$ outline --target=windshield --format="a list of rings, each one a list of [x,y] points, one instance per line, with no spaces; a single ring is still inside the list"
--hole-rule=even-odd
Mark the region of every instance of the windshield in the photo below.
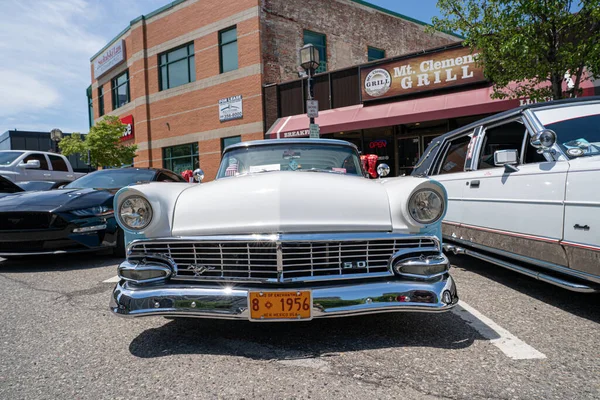
[[[115,189],[124,187],[136,183],[152,181],[156,172],[153,170],[143,169],[128,168],[124,169],[110,169],[97,171],[86,175],[68,184],[64,187],[69,189],[76,188],[96,188]]]
[[[224,156],[218,173],[217,178],[273,171],[306,171],[323,172],[356,175],[362,175],[358,154],[353,148],[345,146],[325,144],[308,143],[304,144],[294,143],[287,144],[283,142],[278,144],[241,147],[228,151]]]
[[[19,186],[23,189],[27,191],[39,191],[48,190],[52,188],[55,183],[56,182],[48,181],[29,181],[25,182],[19,182],[18,185]]]
[[[19,152],[9,151],[7,152],[0,152],[0,166],[4,165],[5,166],[9,165],[10,164],[20,156],[24,153],[23,152]]]
[[[544,124],[546,128],[554,131],[557,135],[557,142],[561,148],[570,159],[586,156],[600,155],[600,105],[584,105],[586,106],[568,107],[556,110],[552,109],[536,113],[538,117]]]

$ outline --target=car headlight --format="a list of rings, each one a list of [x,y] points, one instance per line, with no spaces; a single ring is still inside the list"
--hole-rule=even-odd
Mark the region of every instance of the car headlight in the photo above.
[[[121,204],[119,208],[119,221],[127,228],[133,230],[140,230],[148,226],[152,219],[153,214],[151,205],[149,203],[146,199],[140,196],[132,196],[125,199]]]
[[[421,189],[412,194],[409,200],[408,206],[408,210],[412,218],[417,222],[421,224],[430,224],[435,222],[441,218],[444,212],[444,201],[441,195],[435,191],[430,189]]]
[[[105,216],[109,215],[113,213],[113,209],[107,206],[97,206],[83,209],[74,210],[70,211],[74,215],[83,217],[88,216]]]

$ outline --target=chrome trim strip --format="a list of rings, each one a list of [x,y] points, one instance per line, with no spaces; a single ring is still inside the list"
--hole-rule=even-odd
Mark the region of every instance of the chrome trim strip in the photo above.
[[[533,278],[569,290],[582,293],[593,293],[600,292],[600,286],[598,288],[582,284],[568,281],[552,276],[526,268],[525,267],[508,262],[480,253],[467,249],[463,249],[455,248],[458,254],[465,254],[484,261],[500,266]]]
[[[318,287],[316,288],[306,287],[294,288],[294,290],[311,290],[313,301],[312,314],[314,318],[338,317],[387,312],[445,312],[454,307],[458,301],[458,297],[454,280],[447,274],[434,281],[388,280],[390,281]],[[110,308],[113,314],[123,317],[166,316],[249,320],[247,293],[252,290],[265,290],[264,287],[238,286],[227,287],[219,286],[175,284],[156,286],[135,286],[123,281],[118,283],[111,297]],[[451,302],[447,304],[443,300],[446,291],[450,294]],[[407,302],[398,302],[398,296],[406,296],[411,299]]]
[[[509,252],[497,249],[460,239],[444,236],[444,239],[449,242],[454,242],[462,245],[466,247],[470,247],[509,258],[539,267],[551,270],[555,272],[570,276],[579,279],[590,281],[596,283],[600,283],[600,276],[593,275],[556,264]],[[456,254],[465,254],[463,253],[458,253],[452,249],[451,250]],[[460,248],[455,249],[460,252]],[[470,251],[467,249],[463,249],[461,250]]]
[[[525,239],[535,240],[540,241],[551,243],[559,243],[559,239],[551,238],[519,233],[501,230],[496,229],[464,224],[448,222],[444,221],[443,224],[446,224],[463,228],[476,230],[493,233],[500,234],[517,237]]]
[[[230,235],[192,236],[163,237],[133,240],[128,246],[128,251],[133,246],[137,244],[151,243],[155,244],[170,243],[176,243],[184,241],[197,241],[207,243],[233,242],[264,241],[280,242],[287,241],[341,241],[364,240],[376,240],[412,239],[416,240],[423,239],[438,240],[436,236],[428,235],[421,235],[387,232],[334,233],[304,234],[252,234]]]

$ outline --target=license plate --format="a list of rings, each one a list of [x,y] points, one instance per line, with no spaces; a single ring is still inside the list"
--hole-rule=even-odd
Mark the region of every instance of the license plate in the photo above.
[[[250,311],[250,320],[262,321],[269,320],[310,320],[312,317],[312,294],[310,290],[292,291],[250,291],[248,297],[248,307]]]

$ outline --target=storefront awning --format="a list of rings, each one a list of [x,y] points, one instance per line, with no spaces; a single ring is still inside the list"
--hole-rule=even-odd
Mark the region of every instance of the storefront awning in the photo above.
[[[400,100],[396,102],[371,106],[356,105],[347,107],[321,111],[315,121],[319,126],[322,134],[412,123],[500,112],[517,107],[522,103],[518,100],[503,100],[491,99],[492,87],[485,87],[465,91],[407,100]],[[267,137],[274,138],[305,137],[309,136],[309,120],[306,114],[285,117],[279,118],[267,132]]]

